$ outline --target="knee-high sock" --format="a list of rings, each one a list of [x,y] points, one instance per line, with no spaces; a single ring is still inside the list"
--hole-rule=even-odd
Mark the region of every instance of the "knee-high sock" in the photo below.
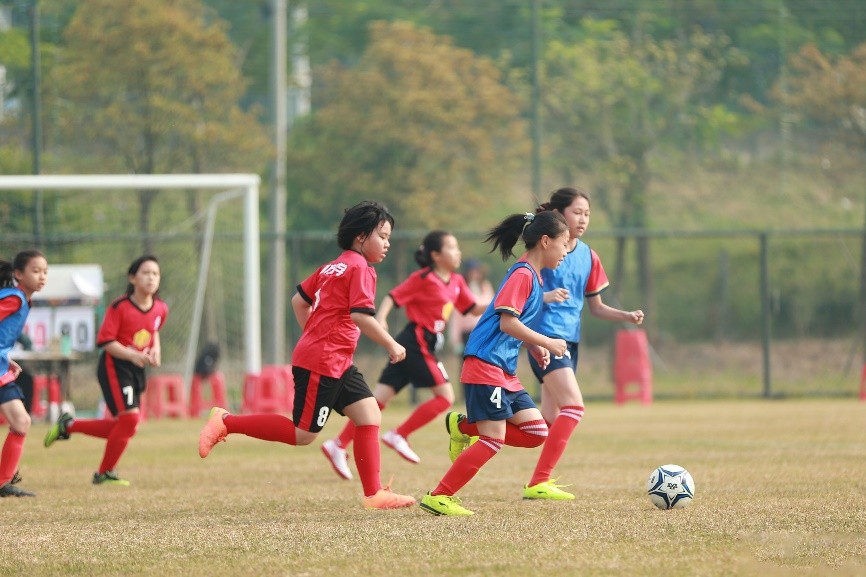
[[[355,445],[354,458],[365,496],[373,496],[381,489],[380,468],[379,425],[363,425],[355,427]]]
[[[95,437],[107,439],[117,423],[117,419],[74,419],[66,428],[67,433],[80,433]]]
[[[542,450],[534,472],[528,486],[533,486],[550,480],[553,470],[562,456],[572,433],[580,422],[584,413],[584,406],[564,406],[550,428],[547,440]]]
[[[122,413],[114,422],[114,426],[108,436],[103,458],[98,470],[100,474],[113,470],[124,452],[130,440],[136,432],[140,417],[140,413],[136,412]]]
[[[462,452],[452,465],[435,489],[431,491],[431,495],[444,495],[453,496],[473,478],[482,467],[500,451],[503,445],[503,440],[485,436],[481,436],[478,441]]]
[[[233,415],[225,415],[224,422],[228,433],[243,434],[258,439],[283,443],[291,445],[296,445],[295,426],[291,419],[283,415],[273,414]]]
[[[339,444],[343,449],[347,449],[354,439],[355,433],[355,424],[350,419],[336,439]],[[385,406],[383,403],[377,400],[380,411],[384,410]]]
[[[17,470],[24,447],[25,435],[10,428],[0,454],[0,486],[10,481]]]
[[[446,398],[438,395],[419,405],[405,421],[395,429],[395,432],[406,438],[413,432],[419,429],[431,421],[451,407],[451,402]]]
[[[544,443],[548,433],[546,423],[542,420],[526,421],[518,426],[511,423],[506,423],[506,431],[503,443],[509,446],[529,448],[536,447]],[[463,420],[459,425],[459,430],[465,434],[472,436],[479,436],[477,424]]]

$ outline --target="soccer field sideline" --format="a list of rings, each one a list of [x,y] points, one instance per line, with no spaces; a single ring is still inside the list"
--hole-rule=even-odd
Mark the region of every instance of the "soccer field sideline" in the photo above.
[[[121,473],[134,484],[129,488],[92,486],[89,479],[101,456],[103,441],[78,436],[47,449],[40,446],[47,424],[33,425],[22,462],[23,486],[39,494],[35,499],[4,499],[0,575],[50,575],[495,575],[554,574],[573,575],[866,575],[866,404],[851,400],[658,402],[650,406],[591,403],[556,474],[579,498],[573,502],[528,502],[520,499],[520,489],[530,476],[538,450],[506,448],[459,494],[476,515],[465,519],[434,517],[417,508],[394,511],[364,511],[360,505],[360,482],[337,479],[318,449],[322,441],[339,430],[343,418],[335,417],[314,445],[297,448],[232,436],[203,461],[196,454],[197,433],[204,420],[146,420],[120,464]],[[445,430],[439,419],[409,438],[423,462],[412,466],[383,447],[383,482],[393,475],[394,489],[420,497],[435,485],[449,465]],[[668,462],[686,466],[695,478],[696,498],[690,508],[671,511],[656,510],[645,494],[646,478],[655,467]],[[405,418],[405,408],[384,411],[385,429]]]

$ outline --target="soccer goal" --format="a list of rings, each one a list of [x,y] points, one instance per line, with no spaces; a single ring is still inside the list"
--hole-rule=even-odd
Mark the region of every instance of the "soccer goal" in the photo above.
[[[260,178],[256,174],[68,175],[0,176],[0,191],[55,192],[51,201],[54,214],[60,214],[68,232],[52,245],[60,248],[47,254],[50,266],[60,260],[75,261],[82,258],[92,262],[95,254],[104,267],[109,262],[115,281],[105,296],[106,303],[116,297],[125,285],[125,268],[139,253],[143,238],[135,235],[138,207],[131,192],[146,192],[159,200],[151,222],[151,236],[163,269],[163,282],[159,293],[170,305],[169,322],[162,334],[164,370],[176,370],[183,373],[185,382],[189,387],[196,355],[201,346],[203,318],[217,340],[226,346],[220,361],[237,354],[244,374],[258,374],[261,369],[261,331],[259,221],[258,201]],[[201,190],[201,208],[194,208],[181,193]]]

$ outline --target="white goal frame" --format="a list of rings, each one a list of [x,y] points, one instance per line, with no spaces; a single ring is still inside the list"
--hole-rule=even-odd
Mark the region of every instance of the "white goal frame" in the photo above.
[[[28,175],[0,176],[0,190],[78,190],[113,189],[117,190],[176,189],[186,190],[197,189],[219,190],[232,195],[244,194],[244,225],[243,229],[244,257],[244,315],[245,369],[247,374],[259,374],[261,370],[261,320],[259,222],[259,197],[260,177],[255,174],[171,174],[149,175],[119,175],[94,174],[90,175]],[[192,359],[186,359],[188,365]]]

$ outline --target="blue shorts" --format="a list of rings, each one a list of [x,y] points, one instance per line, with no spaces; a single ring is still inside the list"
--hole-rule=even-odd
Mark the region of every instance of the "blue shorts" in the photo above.
[[[470,423],[481,421],[505,421],[521,410],[537,408],[536,404],[525,390],[513,392],[498,386],[470,384],[464,384],[464,393],[467,412],[467,418]]]
[[[16,399],[20,399],[23,403],[24,397],[23,392],[18,384],[14,382],[11,382],[3,386],[0,386],[0,405]]]
[[[531,354],[528,354],[530,367],[539,382],[543,382],[545,376],[554,370],[562,368],[570,368],[572,371],[576,371],[578,363],[579,343],[573,342],[567,342],[567,348],[564,356],[552,356],[548,366],[543,370]]]

